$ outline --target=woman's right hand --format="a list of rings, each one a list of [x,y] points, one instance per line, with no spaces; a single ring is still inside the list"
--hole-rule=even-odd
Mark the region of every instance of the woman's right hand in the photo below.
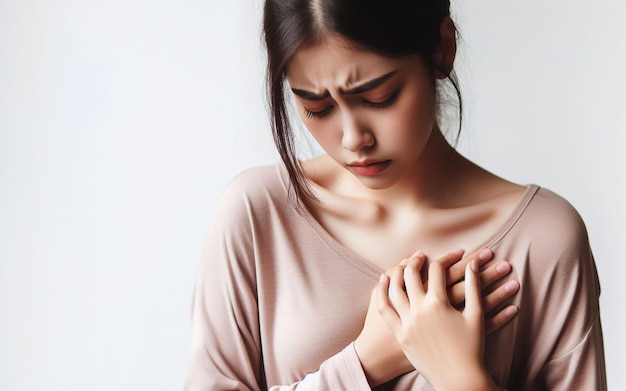
[[[414,369],[402,351],[395,337],[378,312],[374,293],[372,293],[368,310],[362,331],[355,341],[354,346],[370,385],[373,388]],[[489,249],[480,249],[465,257],[463,251],[455,251],[441,258],[438,262],[442,262],[447,269],[446,279],[450,301],[458,309],[462,309],[465,298],[463,278],[466,266],[472,260],[476,261],[480,267],[489,261],[494,256]],[[505,261],[500,261],[480,271],[481,284],[484,292],[491,292],[483,296],[483,310],[488,314],[519,290],[519,283],[513,279],[493,289],[493,285],[510,272],[511,266]],[[517,308],[510,304],[485,320],[485,335],[493,333],[510,321],[517,312]],[[398,265],[385,273],[390,276],[397,268],[403,269],[409,260],[405,259]]]

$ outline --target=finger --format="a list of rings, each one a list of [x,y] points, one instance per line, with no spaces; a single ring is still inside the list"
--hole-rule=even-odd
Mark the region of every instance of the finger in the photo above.
[[[437,260],[441,264],[445,270],[449,270],[449,268],[453,267],[458,268],[458,263],[462,262],[462,258],[464,253],[464,249],[458,249],[447,254]],[[429,281],[428,272],[429,268],[426,268],[423,272],[423,277],[425,282],[424,285],[426,290],[428,290],[428,279]],[[459,277],[460,280],[463,277]]]
[[[422,279],[421,272],[425,262],[425,255],[421,251],[412,256],[404,270],[404,279],[406,287],[406,292],[410,303],[418,302],[423,298],[425,291]]]
[[[480,271],[480,279],[481,287],[483,290],[491,285],[506,275],[511,271],[511,265],[506,261],[502,261],[488,267]]]
[[[513,305],[509,305],[500,311],[492,317],[485,319],[484,324],[485,334],[488,335],[493,333],[501,328],[509,322],[518,312],[518,308]]]
[[[430,264],[428,271],[429,275],[429,279],[428,290],[427,295],[434,295],[437,299],[448,301],[446,287],[446,274],[444,266],[441,262],[437,261]]]
[[[511,271],[511,266],[507,261],[502,261],[485,269],[480,272],[480,279],[482,290],[484,291]],[[456,283],[448,288],[448,293],[451,303],[455,306],[462,304],[465,298],[465,283],[462,281]]]
[[[500,305],[513,295],[519,290],[520,286],[519,282],[515,280],[511,280],[506,282],[485,296],[483,298],[483,307],[486,314],[491,311]]]
[[[466,267],[465,282],[465,294],[466,298],[465,303],[465,307],[463,314],[467,319],[473,322],[476,322],[482,325],[483,316],[482,303],[480,278],[478,272],[478,266],[475,261],[471,261]]]
[[[441,263],[446,269],[451,267],[460,261],[461,261],[464,253],[464,249],[457,249],[445,255],[436,261]]]
[[[388,296],[397,313],[401,315],[407,312],[409,308],[409,302],[404,287],[405,286],[404,279],[404,271],[406,262],[397,266],[392,269],[389,277]]]
[[[382,274],[378,284],[375,289],[377,309],[379,313],[387,325],[394,333],[401,328],[401,320],[390,301],[388,294],[390,279],[386,274]]]
[[[482,248],[478,250],[459,260],[455,263],[450,265],[447,271],[447,286],[450,286],[463,280],[465,273],[465,269],[468,263],[472,261],[476,261],[479,267],[483,265],[491,259],[492,259],[493,255],[492,251],[487,248]]]

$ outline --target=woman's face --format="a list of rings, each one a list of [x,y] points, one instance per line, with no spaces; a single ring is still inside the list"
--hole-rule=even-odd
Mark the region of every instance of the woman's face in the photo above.
[[[365,186],[378,189],[387,188],[400,181],[410,181],[412,175],[421,164],[420,159],[436,124],[436,98],[432,78],[419,58],[390,58],[352,47],[344,40],[330,37],[317,46],[299,51],[288,65],[287,79],[294,94],[298,110],[304,123],[325,152],[359,179]]]

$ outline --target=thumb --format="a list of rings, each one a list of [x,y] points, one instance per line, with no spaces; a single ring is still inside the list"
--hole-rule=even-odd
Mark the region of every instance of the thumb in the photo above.
[[[481,291],[481,286],[478,267],[478,263],[473,259],[466,267],[465,274],[465,298],[466,296],[465,308],[463,314],[467,319],[478,323],[478,325],[482,327],[483,313]]]

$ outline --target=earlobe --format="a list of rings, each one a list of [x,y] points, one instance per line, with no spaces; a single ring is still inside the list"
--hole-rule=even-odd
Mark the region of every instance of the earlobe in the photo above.
[[[435,67],[435,76],[439,79],[446,79],[452,71],[456,54],[456,28],[453,21],[450,17],[446,17],[441,23],[440,28],[440,32],[441,38],[439,47],[435,53],[433,59]]]

